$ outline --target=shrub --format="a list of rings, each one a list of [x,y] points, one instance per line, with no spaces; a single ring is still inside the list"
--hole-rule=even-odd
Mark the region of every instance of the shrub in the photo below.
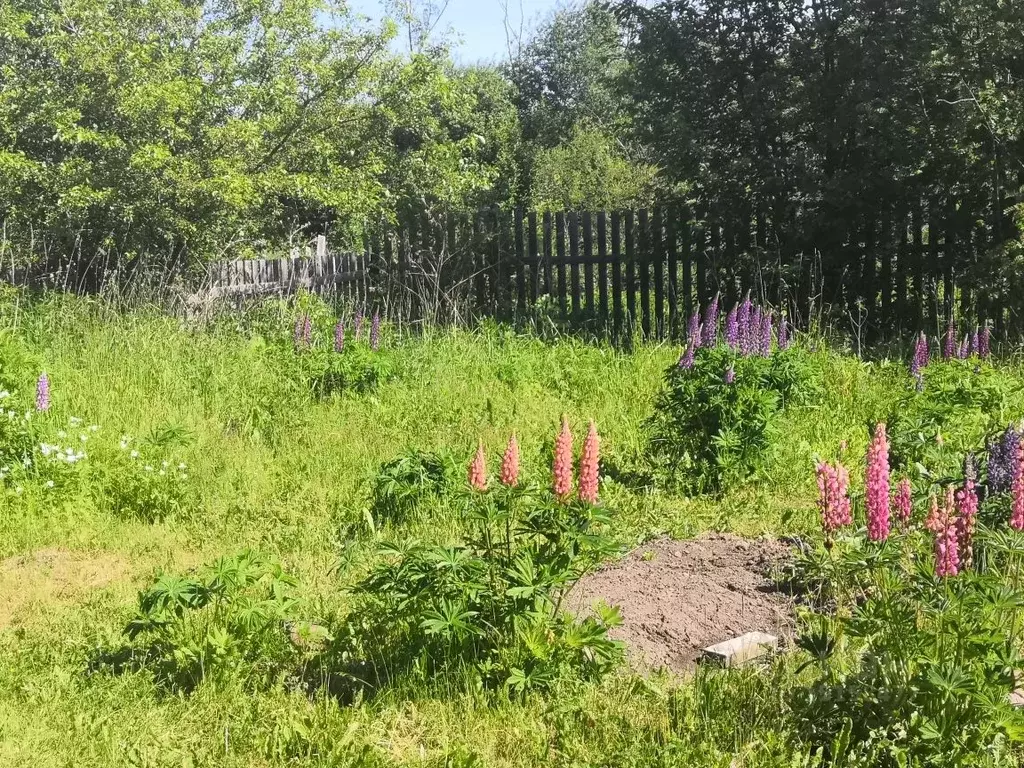
[[[818,386],[818,371],[809,353],[796,347],[777,351],[770,357],[743,356],[726,347],[698,349],[691,368],[673,364],[665,373],[665,386],[656,401],[654,414],[648,425],[650,433],[648,456],[659,475],[672,484],[693,492],[719,492],[747,478],[759,469],[778,440],[776,416],[788,403],[805,401],[814,396]]]
[[[300,645],[309,645],[310,625],[293,620],[301,605],[297,593],[297,582],[278,565],[249,550],[233,557],[224,557],[193,575],[164,574],[139,595],[137,612],[123,632],[131,644],[118,655],[130,658],[134,666],[150,669],[158,682],[174,689],[191,690],[205,679],[217,681],[241,672],[249,684],[267,684],[293,670],[301,657]]]

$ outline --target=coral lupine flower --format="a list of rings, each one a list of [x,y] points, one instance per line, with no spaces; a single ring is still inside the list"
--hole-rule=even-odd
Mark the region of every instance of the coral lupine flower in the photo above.
[[[294,341],[296,349],[302,349],[310,346],[311,336],[311,320],[308,314],[303,314],[297,320],[294,335]]]
[[[486,466],[486,461],[482,439],[478,443],[477,452],[469,465],[468,472],[468,481],[471,487],[479,491],[485,491],[487,487]]]
[[[704,316],[702,334],[702,346],[709,348],[716,346],[718,339],[719,307],[719,296],[717,293],[706,309]]]
[[[956,576],[959,571],[960,562],[959,553],[958,528],[956,518],[952,511],[951,505],[947,502],[947,507],[939,517],[939,523],[935,531],[935,566],[936,576],[940,578]]]
[[[839,462],[832,464],[825,462],[819,462],[816,467],[817,481],[819,492],[818,504],[821,515],[822,527],[828,539],[840,528],[852,523],[851,503],[848,494],[848,473],[845,467]]]
[[[896,518],[901,528],[905,528],[910,522],[912,511],[912,498],[911,485],[909,479],[903,477],[898,484],[893,502],[893,507]]]
[[[1018,447],[1017,458],[1013,483],[1012,513],[1010,523],[1011,527],[1020,530],[1024,530],[1024,442],[1019,442]]]
[[[789,336],[788,324],[786,319],[784,316],[780,318],[777,340],[777,346],[779,350],[784,350],[788,349],[790,339]]]
[[[955,493],[955,506],[957,514],[957,533],[959,558],[965,568],[969,569],[973,563],[973,540],[979,503],[974,480],[972,477],[967,477],[963,488]]]
[[[598,499],[599,439],[595,423],[591,419],[588,432],[584,442],[579,464],[579,488],[578,493],[580,500],[592,504],[596,504]]]
[[[514,432],[510,438],[503,456],[499,478],[502,484],[509,487],[513,487],[518,484],[520,469],[520,459],[518,443]]]
[[[990,351],[990,329],[987,325],[982,327],[979,335],[977,347],[978,354],[981,358],[986,359],[989,357]]]
[[[371,349],[375,351],[378,350],[380,341],[380,333],[381,321],[379,312],[375,311],[372,317],[369,338],[369,342]]]
[[[553,461],[553,493],[559,500],[566,501],[572,493],[573,482],[572,463],[572,438],[567,417],[563,415],[560,434],[556,438]]]
[[[930,500],[929,512],[924,523],[925,528],[934,533],[938,533],[943,527],[943,520],[936,496],[932,493]]]
[[[345,337],[345,330],[343,321],[339,319],[335,326],[334,337],[334,348],[335,352],[340,353],[344,351]]]
[[[868,537],[873,541],[884,541],[889,535],[890,498],[889,477],[889,448],[884,421],[876,426],[875,434],[869,449],[867,460],[865,498]]]
[[[737,349],[739,339],[738,316],[738,309],[735,304],[727,315],[725,322],[724,334],[726,344],[733,350]]]
[[[730,365],[726,370],[724,375],[723,380],[725,384],[733,384],[735,380],[735,373],[734,366]]]
[[[950,360],[955,356],[956,350],[955,327],[954,322],[950,320],[945,333],[943,345],[943,360]]]
[[[40,375],[37,381],[36,394],[36,411],[47,411],[50,406],[50,389],[49,380],[47,375],[44,371]]]

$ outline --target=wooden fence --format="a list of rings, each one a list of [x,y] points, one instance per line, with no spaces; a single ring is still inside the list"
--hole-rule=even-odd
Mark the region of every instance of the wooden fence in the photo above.
[[[679,206],[612,212],[550,212],[490,210],[407,222],[366,241],[361,252],[330,253],[322,236],[310,258],[237,261],[212,265],[207,280],[213,295],[289,292],[299,288],[333,291],[357,303],[375,306],[406,320],[464,321],[487,317],[514,322],[534,320],[620,337],[637,331],[650,338],[679,338],[689,314],[719,293],[726,305],[739,300],[747,291],[784,310],[799,325],[815,320],[848,321],[875,338],[926,328],[935,332],[952,316],[967,322],[988,322],[1001,331],[1023,331],[1024,297],[989,271],[995,255],[1010,242],[1000,234],[1013,228],[949,205],[910,207],[882,218],[860,221],[841,234],[797,239],[762,216],[717,223]]]

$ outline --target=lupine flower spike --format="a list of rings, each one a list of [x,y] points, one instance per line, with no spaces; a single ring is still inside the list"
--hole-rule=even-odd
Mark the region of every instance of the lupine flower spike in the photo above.
[[[1021,442],[1020,434],[1011,424],[999,439],[988,443],[987,480],[987,489],[990,494],[1004,493],[1011,490],[1016,476],[1019,446]]]
[[[519,446],[514,432],[510,438],[503,456],[502,461],[499,479],[502,484],[508,487],[513,487],[518,484],[520,469],[520,465]]]
[[[724,375],[723,380],[725,384],[733,384],[735,380],[735,373],[734,366],[730,365],[726,370]]]
[[[958,355],[959,359],[967,359],[969,355],[969,335],[965,334],[960,344],[959,349]]]
[[[563,416],[561,430],[556,439],[553,460],[553,493],[559,500],[564,501],[568,499],[572,492],[573,483],[572,464],[572,437],[567,416]]]
[[[946,503],[942,512],[937,515],[937,524],[935,528],[935,545],[936,575],[940,578],[955,576],[959,571],[960,564],[957,520],[954,511],[953,489],[951,485],[947,490]]]
[[[738,346],[739,335],[738,324],[738,307],[734,305],[727,315],[725,322],[724,334],[726,343],[731,349],[736,350]]]
[[[896,518],[900,527],[905,529],[909,524],[912,512],[912,498],[911,485],[909,479],[903,477],[898,484],[893,502],[893,506]]]
[[[962,489],[958,490],[955,495],[955,505],[957,516],[957,534],[959,559],[964,569],[970,569],[973,564],[973,538],[976,526],[976,519],[979,503],[973,476],[968,474]]]
[[[303,314],[298,319],[296,323],[294,338],[295,345],[297,349],[302,349],[306,348],[310,345],[311,337],[311,320],[308,314]]]
[[[712,348],[717,345],[718,337],[719,307],[719,296],[717,293],[706,309],[703,322],[702,337],[702,346],[708,348]]]
[[[589,426],[588,433],[585,439],[579,463],[579,489],[578,493],[580,500],[592,504],[596,504],[598,499],[599,445],[599,438],[595,423],[591,420]]]
[[[737,343],[740,353],[747,354],[749,342],[751,315],[752,304],[748,293],[739,308],[737,318]]]
[[[977,348],[979,357],[986,360],[990,354],[990,328],[986,325],[982,327],[982,328],[979,334],[978,344]]]
[[[918,335],[915,345],[914,353],[911,361],[910,370],[912,376],[919,377],[921,370],[928,364],[929,354],[927,338],[923,332]]]
[[[487,487],[486,466],[486,461],[482,439],[478,443],[477,451],[468,468],[468,480],[471,487],[479,491],[485,491]]]
[[[343,352],[345,343],[345,330],[343,321],[339,319],[335,326],[334,337],[334,348],[335,352],[339,353]]]
[[[943,360],[949,361],[955,356],[956,351],[955,326],[951,318],[947,327],[943,342],[943,352],[942,350]]]
[[[375,351],[379,350],[381,321],[379,312],[375,311],[372,317],[369,338],[369,343],[372,350]]]
[[[748,332],[745,345],[743,350],[744,354],[751,355],[759,352],[762,315],[760,305],[754,304],[751,310],[748,326]]]
[[[970,355],[979,355],[979,334],[978,327],[976,326],[970,337],[968,353]]]
[[[942,530],[943,526],[942,517],[936,496],[933,494],[930,496],[929,511],[924,523],[925,528],[937,534]]]
[[[364,320],[364,314],[362,309],[360,308],[356,313],[354,320],[354,335],[355,341],[359,341]]]
[[[678,362],[678,367],[680,368],[689,369],[693,367],[695,356],[695,345],[692,343],[688,343]]]
[[[762,357],[768,358],[771,354],[771,345],[773,324],[771,310],[766,310],[761,318],[761,323],[759,345],[759,352]]]
[[[38,378],[36,390],[36,411],[47,411],[50,406],[50,386],[47,374],[43,371]]]
[[[848,472],[841,463],[818,462],[816,470],[819,493],[818,503],[823,530],[828,540],[842,527],[852,523],[851,503],[848,494]]]
[[[1017,530],[1024,530],[1024,442],[1019,442],[1017,449],[1017,458],[1015,466],[1015,472],[1012,489],[1013,493],[1012,502],[1012,512],[1010,525]]]
[[[696,309],[691,315],[688,322],[687,331],[687,336],[688,344],[695,349],[701,347],[701,330],[699,313]]]
[[[885,423],[879,423],[876,427],[875,434],[869,449],[867,460],[865,499],[868,537],[873,541],[883,541],[888,537],[890,528],[889,447]]]
[[[777,345],[779,350],[784,350],[788,349],[790,339],[789,338],[788,322],[784,316],[780,318],[777,340]]]

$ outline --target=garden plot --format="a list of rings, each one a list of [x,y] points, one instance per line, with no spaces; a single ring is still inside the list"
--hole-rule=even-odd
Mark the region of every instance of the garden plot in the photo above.
[[[660,539],[637,548],[622,559],[580,580],[569,599],[572,609],[580,613],[599,600],[619,607],[624,623],[610,632],[613,638],[625,641],[632,663],[654,669],[663,668],[682,673],[692,669],[706,646],[758,630],[785,638],[793,633],[793,600],[775,589],[769,575],[789,559],[792,549],[776,539],[746,539],[726,534],[709,534],[687,541]]]

